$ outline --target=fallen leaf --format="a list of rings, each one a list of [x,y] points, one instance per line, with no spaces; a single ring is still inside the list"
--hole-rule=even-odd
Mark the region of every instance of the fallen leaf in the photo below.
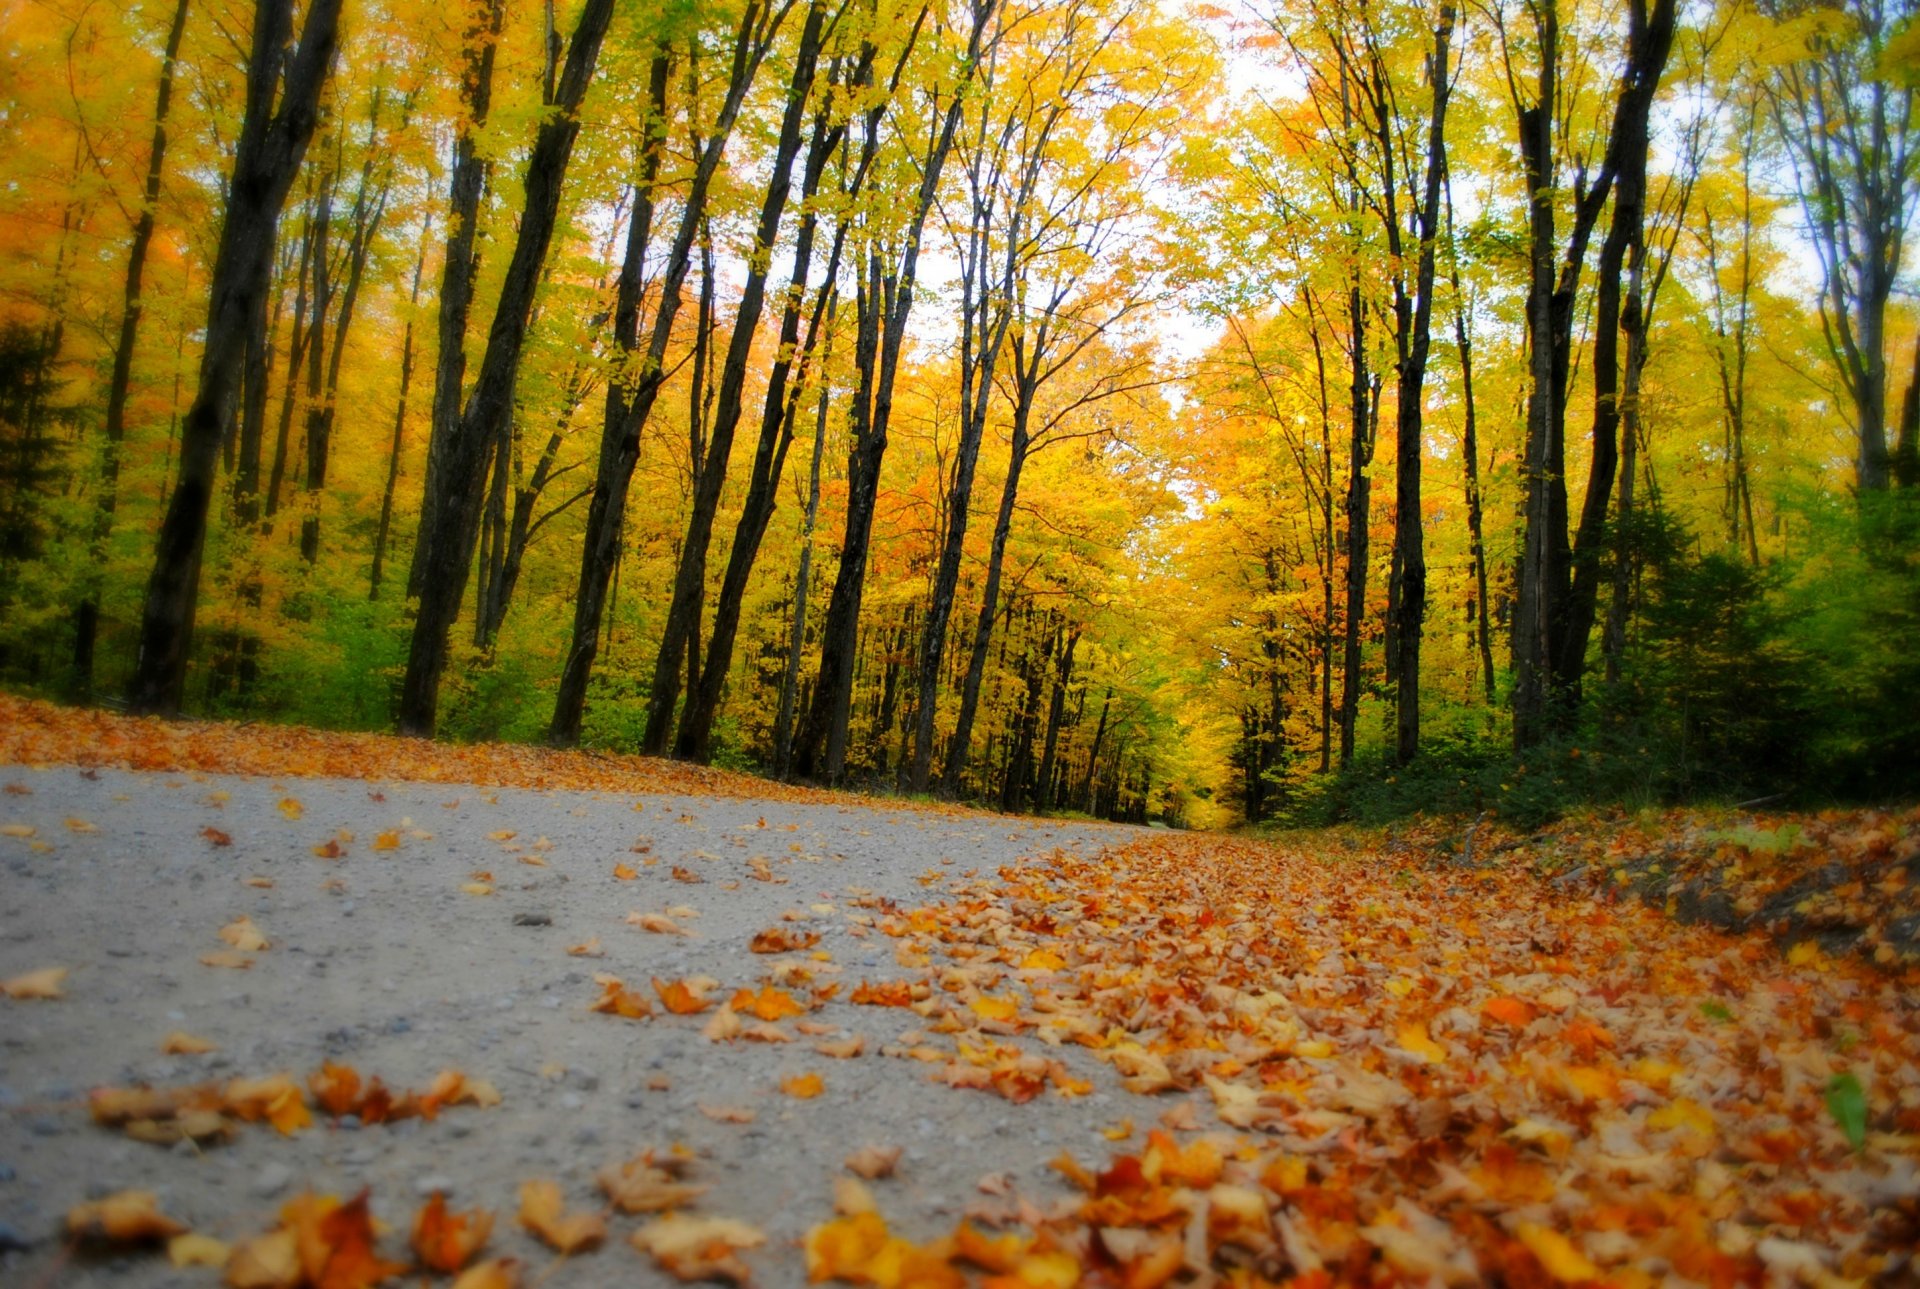
[[[220,950],[201,955],[199,961],[204,965],[212,967],[241,970],[250,968],[254,963],[254,959],[236,950]]]
[[[596,934],[584,942],[568,947],[566,951],[570,956],[591,957],[600,957],[605,955],[599,938]]]
[[[713,1106],[698,1103],[697,1108],[701,1114],[714,1121],[724,1123],[744,1124],[753,1122],[757,1116],[757,1112],[751,1109],[735,1107]]]
[[[283,1227],[241,1244],[234,1249],[226,1265],[224,1283],[232,1289],[298,1289],[303,1280],[298,1234],[295,1230]]]
[[[600,979],[603,989],[602,996],[590,1006],[589,1011],[622,1016],[631,1019],[643,1018],[652,1015],[652,1006],[641,994],[626,988],[618,978],[608,976]]]
[[[738,1013],[729,1007],[717,1010],[701,1031],[703,1037],[712,1042],[720,1042],[729,1041],[739,1037],[743,1029],[743,1024]]]
[[[480,897],[491,896],[494,892],[493,887],[485,882],[470,882],[462,884],[461,889],[467,894]]]
[[[277,806],[281,814],[291,821],[296,821],[303,816],[303,805],[297,800],[289,797],[281,799]]]
[[[247,915],[241,915],[220,929],[219,934],[221,939],[243,953],[264,951],[270,947],[270,942]]]
[[[200,1233],[188,1232],[173,1237],[168,1244],[168,1258],[172,1266],[182,1269],[193,1266],[224,1267],[233,1254],[229,1245],[215,1238]]]
[[[232,838],[229,833],[208,825],[201,830],[201,836],[215,847],[225,847],[232,845]]]
[[[127,1190],[112,1194],[100,1200],[77,1205],[67,1212],[66,1229],[69,1235],[77,1239],[97,1239],[117,1243],[136,1243],[164,1239],[185,1233],[190,1228],[159,1212],[157,1194],[144,1190]]]
[[[342,858],[346,853],[337,840],[331,839],[325,842],[312,847],[311,852],[315,857],[331,860]]]
[[[494,1218],[490,1211],[479,1209],[461,1213],[448,1211],[443,1193],[434,1191],[415,1217],[410,1239],[411,1246],[419,1260],[429,1269],[441,1273],[453,1273],[463,1268],[486,1243],[491,1233]]]
[[[401,845],[401,835],[398,829],[377,832],[370,848],[377,852],[389,852],[398,850]]]
[[[0,992],[15,1000],[49,1000],[64,997],[61,986],[70,969],[63,967],[48,967],[29,972],[0,982]]]
[[[612,871],[613,878],[620,881],[631,881],[636,879],[639,875],[638,871],[624,863],[616,863]]]
[[[692,934],[680,926],[671,918],[663,914],[630,912],[625,920],[631,925],[635,925],[654,933],[686,936]]]
[[[631,1240],[636,1248],[651,1255],[661,1267],[683,1281],[723,1279],[744,1285],[750,1277],[749,1269],[737,1256],[740,1251],[762,1245],[766,1236],[756,1228],[734,1219],[670,1214],[650,1222],[632,1235]]]
[[[789,931],[783,928],[775,927],[760,932],[754,936],[750,944],[750,951],[757,954],[773,954],[806,950],[818,944],[821,937],[816,933]]]
[[[35,826],[22,824],[0,825],[0,836],[5,836],[24,839],[34,837],[38,831]]]
[[[85,819],[76,817],[69,817],[64,821],[67,829],[77,834],[87,834],[96,833],[100,830],[96,825]]]
[[[551,1180],[537,1179],[523,1182],[520,1188],[520,1208],[518,1218],[519,1224],[562,1254],[571,1254],[593,1248],[604,1241],[606,1234],[605,1221],[598,1213],[585,1212],[565,1216],[563,1197],[559,1185]]]
[[[671,869],[671,875],[674,880],[686,883],[701,883],[706,880],[698,874],[682,866],[675,865]]]
[[[697,1014],[713,1006],[713,1000],[696,991],[684,981],[665,982],[655,976],[652,980],[652,986],[668,1011],[677,1015]]]
[[[520,1284],[519,1260],[512,1258],[499,1258],[476,1264],[466,1269],[452,1283],[449,1289],[517,1289]]]
[[[860,1056],[864,1049],[864,1039],[857,1034],[843,1040],[815,1043],[814,1050],[822,1055],[837,1059],[850,1059]]]
[[[1562,1283],[1576,1283],[1601,1280],[1603,1276],[1602,1270],[1589,1260],[1564,1236],[1552,1229],[1532,1222],[1520,1222],[1515,1229],[1514,1234],[1540,1262],[1550,1275]]]
[[[757,992],[745,989],[737,991],[727,1005],[734,1010],[747,1012],[762,1020],[771,1022],[804,1014],[807,1008],[790,994],[772,985],[765,985]]]
[[[886,1178],[894,1174],[902,1154],[902,1146],[882,1147],[868,1145],[857,1150],[843,1161],[845,1168],[870,1181]]]
[[[825,1089],[824,1081],[818,1073],[807,1073],[800,1075],[785,1076],[780,1081],[780,1089],[784,1094],[799,1099],[812,1099],[822,1094]]]
[[[622,1164],[609,1165],[596,1175],[596,1180],[613,1205],[625,1213],[651,1213],[688,1205],[708,1191],[709,1186],[687,1183],[676,1176],[674,1172],[657,1164],[649,1151]]]

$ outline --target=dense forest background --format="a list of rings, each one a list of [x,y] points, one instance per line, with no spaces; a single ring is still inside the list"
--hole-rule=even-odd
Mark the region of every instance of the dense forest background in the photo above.
[[[1920,193],[1914,102],[1920,55],[1912,1],[1304,0],[1225,7],[1150,0],[256,0],[0,0],[0,683],[79,702],[658,753],[1001,805],[1203,825],[1457,810],[1537,817],[1575,800],[1875,799],[1920,789],[1920,361],[1911,230]]]

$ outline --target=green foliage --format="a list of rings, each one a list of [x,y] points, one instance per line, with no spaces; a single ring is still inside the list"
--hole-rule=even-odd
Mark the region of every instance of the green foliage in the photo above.
[[[1825,1102],[1830,1113],[1856,1151],[1864,1149],[1867,1121],[1867,1106],[1864,1090],[1857,1077],[1849,1071],[1836,1074],[1831,1078],[1825,1093]]]

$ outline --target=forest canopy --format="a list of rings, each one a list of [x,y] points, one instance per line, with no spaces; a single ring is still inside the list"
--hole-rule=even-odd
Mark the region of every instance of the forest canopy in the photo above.
[[[0,684],[65,700],[441,736],[628,750],[1024,809],[1207,826],[1447,811],[1539,818],[1574,801],[1891,799],[1920,791],[1920,268],[1908,240],[1920,202],[1920,36],[1912,0],[1246,0],[453,0],[0,0]]]

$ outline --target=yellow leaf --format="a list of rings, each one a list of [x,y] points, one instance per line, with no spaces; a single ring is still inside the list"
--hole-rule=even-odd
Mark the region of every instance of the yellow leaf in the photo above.
[[[1647,1126],[1654,1131],[1681,1129],[1712,1139],[1718,1128],[1712,1112],[1694,1100],[1682,1097],[1648,1115]]]
[[[605,956],[598,935],[590,937],[587,941],[567,948],[567,953],[572,956],[593,957]]]
[[[98,827],[89,821],[79,817],[70,817],[65,820],[65,826],[71,831],[78,834],[87,834],[99,832]]]
[[[462,884],[461,889],[468,894],[481,897],[490,896],[494,893],[493,887],[486,882],[470,882]]]
[[[1066,967],[1066,960],[1059,954],[1049,949],[1037,948],[1028,953],[1021,961],[1020,966],[1022,970],[1058,971]]]
[[[1017,1017],[1019,1009],[1017,1000],[1010,998],[1001,998],[983,995],[974,999],[969,1005],[971,1010],[985,1019],[997,1021],[1010,1021]]]
[[[765,1234],[744,1222],[726,1218],[690,1216],[672,1213],[648,1223],[630,1237],[635,1248],[650,1254],[665,1269],[683,1281],[696,1281],[722,1278],[744,1284],[750,1276],[747,1268],[736,1256],[739,1251],[764,1244]]]
[[[1448,1055],[1447,1050],[1431,1038],[1424,1023],[1410,1023],[1399,1027],[1397,1035],[1398,1046],[1428,1063],[1433,1064],[1444,1062]]]
[[[163,1054],[181,1054],[194,1055],[207,1053],[217,1050],[217,1045],[207,1040],[177,1030],[171,1032],[163,1039],[160,1049]]]
[[[557,1183],[543,1178],[524,1182],[520,1189],[519,1223],[559,1252],[569,1254],[594,1247],[604,1241],[606,1231],[605,1220],[597,1213],[581,1213],[565,1216],[562,1193]]]
[[[279,811],[290,821],[296,821],[303,816],[303,805],[297,800],[289,797],[281,800],[278,804]]]
[[[398,829],[384,831],[377,833],[372,844],[372,849],[376,851],[390,851],[397,850],[400,846],[400,835]]]
[[[168,1250],[169,1261],[176,1268],[195,1266],[224,1267],[233,1253],[227,1244],[207,1235],[189,1232],[174,1237],[169,1241]]]
[[[17,824],[0,825],[0,835],[18,838],[30,838],[36,835],[37,830],[33,825]]]
[[[1597,1280],[1603,1277],[1603,1272],[1580,1252],[1571,1242],[1554,1230],[1534,1223],[1521,1222],[1515,1230],[1516,1236],[1534,1255],[1551,1275],[1565,1284]]]
[[[219,935],[221,939],[243,953],[264,951],[270,947],[270,942],[247,915],[242,915],[221,928]]]
[[[253,965],[254,959],[234,950],[222,950],[201,955],[199,961],[204,965],[212,967],[241,970],[248,969]]]
[[[476,1264],[463,1271],[452,1283],[450,1289],[517,1289],[520,1283],[519,1260],[512,1258],[499,1258]]]
[[[0,982],[0,989],[7,997],[19,1000],[42,999],[55,999],[64,997],[61,986],[70,969],[62,967],[49,967],[29,972]]]

